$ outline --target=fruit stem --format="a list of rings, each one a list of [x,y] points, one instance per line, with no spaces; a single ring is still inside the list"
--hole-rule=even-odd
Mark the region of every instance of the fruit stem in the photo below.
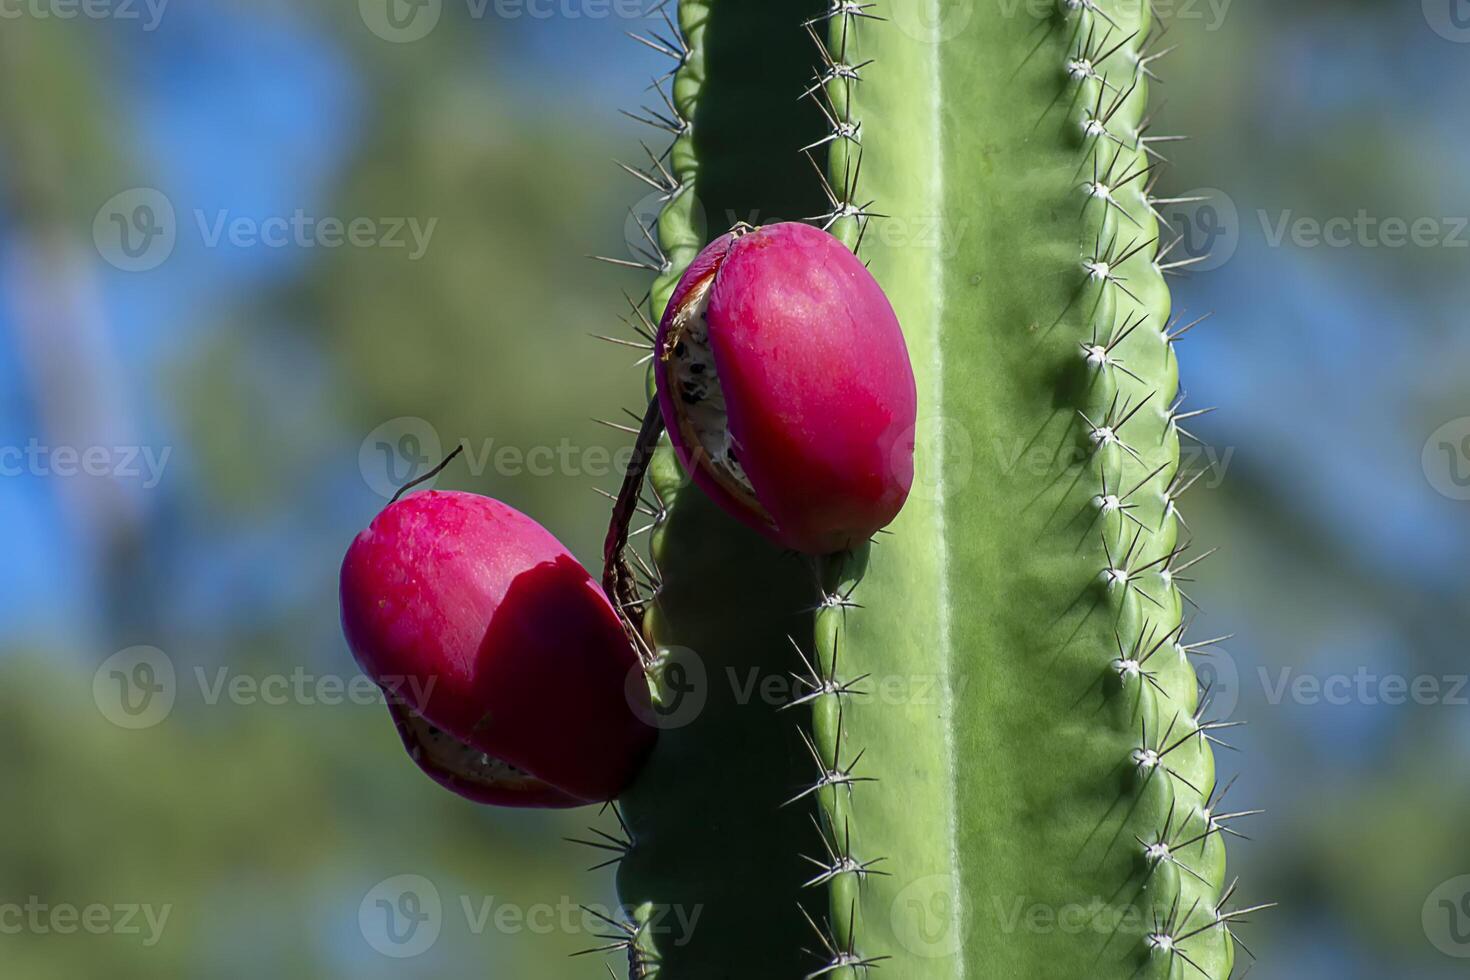
[[[642,632],[644,601],[641,597],[634,571],[626,559],[632,519],[639,509],[643,487],[648,468],[664,431],[664,421],[658,400],[654,397],[646,410],[620,490],[615,500],[604,548],[604,571],[602,583],[605,592],[617,611],[626,631],[646,663],[652,659]]]
[[[435,478],[463,451],[464,446],[462,442],[430,471],[404,484],[395,494],[390,501],[390,505],[396,502],[411,489]]]

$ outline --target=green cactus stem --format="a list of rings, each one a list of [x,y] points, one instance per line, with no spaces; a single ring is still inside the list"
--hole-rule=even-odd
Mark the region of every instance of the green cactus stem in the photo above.
[[[797,854],[817,845],[815,805],[782,806],[806,776],[808,713],[760,696],[760,685],[798,668],[800,661],[788,637],[811,636],[815,580],[812,572],[737,524],[687,482],[667,444],[653,460],[647,503],[661,518],[648,551],[657,580],[642,625],[654,660],[650,669],[663,709],[660,741],[642,779],[620,803],[631,846],[619,869],[620,898],[633,914],[632,977],[805,976],[812,958],[803,949],[812,939],[798,904],[820,914],[826,898],[803,886],[811,874]],[[679,276],[709,238],[738,221],[761,222],[818,214],[825,206],[816,172],[800,148],[823,137],[824,121],[815,105],[798,97],[810,81],[812,49],[800,21],[821,13],[821,3],[784,0],[683,3],[665,32],[684,52],[652,120],[673,130],[674,146],[647,174],[667,198],[656,228],[658,276],[647,315],[656,323]],[[677,936],[666,927],[681,916],[699,925]]]
[[[671,95],[673,147],[647,174],[668,199],[657,225],[657,276],[646,315],[656,323],[676,279],[704,243],[734,223],[809,217],[835,232],[869,264],[902,320],[919,385],[916,486],[899,520],[862,550],[813,563],[773,550],[690,487],[666,446],[652,462],[650,509],[656,513],[642,623],[655,686],[671,719],[650,766],[621,805],[630,843],[619,872],[634,977],[688,980],[734,977],[1042,978],[1227,980],[1235,966],[1234,926],[1246,915],[1226,881],[1224,843],[1234,817],[1222,811],[1212,748],[1228,725],[1211,721],[1192,663],[1181,574],[1197,559],[1178,522],[1181,421],[1166,258],[1152,196],[1161,161],[1145,120],[1158,31],[1144,0],[800,2],[787,0],[690,0],[679,5]],[[688,936],[656,927],[667,908],[700,911]],[[762,680],[797,678],[785,704],[750,694]],[[703,709],[679,718],[696,674]]]

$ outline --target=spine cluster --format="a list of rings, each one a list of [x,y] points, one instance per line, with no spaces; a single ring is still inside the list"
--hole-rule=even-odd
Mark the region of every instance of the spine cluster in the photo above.
[[[801,856],[817,871],[809,886],[829,890],[829,915],[823,920],[809,918],[808,925],[816,935],[814,975],[851,975],[881,965],[887,957],[863,953],[859,891],[870,876],[890,874],[885,853],[865,853],[862,833],[855,833],[866,797],[881,777],[863,770],[864,747],[851,743],[845,721],[854,701],[868,697],[866,678],[845,669],[840,652],[849,617],[864,613],[853,597],[861,582],[861,560],[852,554],[825,559],[815,572],[821,589],[814,625],[814,655],[802,658],[810,673],[802,679],[812,705],[812,737],[807,744],[817,772],[809,791],[820,801],[820,852]],[[828,151],[825,166],[813,158],[830,210],[814,219],[860,256],[869,224],[884,217],[874,201],[864,199],[860,189],[863,167],[863,128],[857,96],[865,71],[876,70],[872,59],[863,59],[858,52],[859,23],[881,24],[876,3],[833,0],[827,12],[807,23],[819,59],[813,83],[805,95],[816,103],[830,129],[820,145]]]

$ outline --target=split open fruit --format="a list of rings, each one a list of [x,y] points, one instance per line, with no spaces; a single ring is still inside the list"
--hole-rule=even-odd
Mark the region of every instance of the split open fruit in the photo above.
[[[660,407],[675,450],[696,483],[728,512],[784,547],[811,555],[853,549],[893,520],[903,506],[912,484],[917,395],[914,378],[900,324],[883,290],[862,262],[831,234],[803,224],[784,223],[755,229],[739,228],[710,244],[691,265],[673,292],[657,335],[655,371]]]
[[[612,799],[633,780],[653,742],[656,731],[642,720],[651,716],[638,655],[601,587],[551,533],[506,504],[471,493],[430,491],[411,495],[385,508],[351,545],[342,566],[340,592],[343,629],[359,665],[385,690],[397,728],[414,760],[436,781],[471,800],[508,806],[569,807]]]

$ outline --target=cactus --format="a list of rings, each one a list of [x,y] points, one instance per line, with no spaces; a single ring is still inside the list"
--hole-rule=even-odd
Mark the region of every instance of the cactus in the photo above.
[[[836,234],[870,266],[902,321],[920,392],[914,493],[891,529],[857,550],[814,561],[781,551],[723,513],[686,478],[665,439],[653,459],[642,504],[655,518],[640,592],[631,586],[619,523],[609,541],[615,593],[642,640],[665,724],[650,762],[619,805],[619,889],[630,915],[608,947],[627,951],[632,978],[883,976],[899,979],[1231,977],[1237,924],[1246,915],[1226,878],[1224,840],[1243,813],[1225,814],[1212,752],[1227,724],[1211,722],[1190,658],[1211,643],[1190,638],[1182,574],[1195,560],[1175,504],[1191,477],[1180,469],[1181,409],[1167,273],[1182,267],[1162,246],[1152,191],[1162,157],[1145,118],[1159,32],[1146,0],[683,0],[664,31],[643,40],[676,59],[650,123],[673,133],[673,145],[641,174],[666,200],[648,241],[653,282],[641,330],[659,322],[677,280],[709,238],[736,222],[809,218]],[[639,498],[634,472],[618,513],[624,521]]]

